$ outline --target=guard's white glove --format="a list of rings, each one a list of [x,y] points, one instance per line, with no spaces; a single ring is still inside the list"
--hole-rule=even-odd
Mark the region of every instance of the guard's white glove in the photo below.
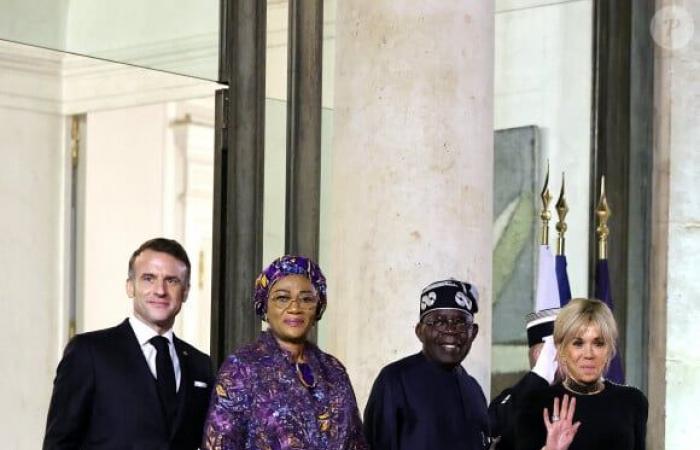
[[[553,336],[549,335],[543,339],[544,343],[532,372],[538,375],[544,379],[550,384],[552,384],[559,365],[556,360],[556,349],[553,340]]]

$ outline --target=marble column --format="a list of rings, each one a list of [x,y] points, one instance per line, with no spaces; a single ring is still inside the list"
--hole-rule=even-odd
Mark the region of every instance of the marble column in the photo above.
[[[493,162],[493,78],[494,14],[492,2],[441,1],[437,2],[399,2],[384,0],[352,0],[337,2],[334,133],[332,155],[329,159],[331,176],[328,260],[322,261],[329,274],[329,310],[321,325],[321,345],[347,366],[362,409],[374,379],[384,364],[419,351],[420,345],[413,331],[419,315],[419,292],[427,283],[451,276],[472,282],[480,291],[479,334],[464,367],[478,379],[488,396],[489,386],[491,327],[492,198]]]
[[[700,251],[700,197],[696,194],[700,169],[700,154],[697,148],[700,141],[700,86],[697,81],[700,68],[700,36],[699,32],[700,4],[686,1],[684,8],[669,0],[656,1],[658,9],[651,28],[655,43],[655,94],[652,232],[651,301],[649,317],[650,330],[649,347],[649,396],[650,404],[648,448],[693,448],[700,439],[700,432],[695,414],[700,400],[700,385],[697,380],[700,369],[700,355],[696,349],[700,338],[700,278],[696,275]]]

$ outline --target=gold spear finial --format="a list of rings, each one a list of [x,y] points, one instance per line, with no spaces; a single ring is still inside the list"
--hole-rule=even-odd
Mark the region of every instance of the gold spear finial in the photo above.
[[[540,216],[542,223],[541,239],[540,244],[543,245],[549,245],[549,230],[548,226],[551,218],[551,214],[549,211],[549,205],[551,201],[552,197],[549,190],[548,186],[549,178],[549,161],[547,164],[547,171],[545,179],[543,188],[540,196],[541,198],[543,207],[541,211]]]
[[[556,229],[558,233],[557,250],[557,255],[565,255],[565,233],[567,229],[567,225],[565,221],[566,216],[569,210],[565,197],[565,173],[562,173],[562,184],[559,198],[555,206],[556,208],[559,219],[556,225]]]
[[[596,209],[596,213],[598,220],[598,225],[596,229],[596,233],[598,238],[598,260],[607,259],[607,242],[609,233],[609,229],[607,225],[608,220],[612,216],[612,212],[607,202],[605,187],[605,177],[604,174],[601,178],[601,183],[600,198]]]

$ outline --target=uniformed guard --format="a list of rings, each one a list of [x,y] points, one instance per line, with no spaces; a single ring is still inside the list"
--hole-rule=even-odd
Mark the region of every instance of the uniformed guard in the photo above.
[[[528,314],[526,320],[526,325],[529,349],[528,354],[531,371],[526,374],[513,386],[506,389],[493,399],[488,409],[491,434],[493,441],[491,449],[504,450],[510,450],[515,448],[515,432],[516,412],[520,402],[528,393],[538,389],[547,388],[554,380],[558,366],[556,360],[556,351],[552,338],[554,323],[560,308],[547,308]]]

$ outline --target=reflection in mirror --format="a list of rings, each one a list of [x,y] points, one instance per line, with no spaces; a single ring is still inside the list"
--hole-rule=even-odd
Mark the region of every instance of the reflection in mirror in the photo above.
[[[218,74],[219,31],[219,0],[150,0],[146,2],[138,0],[121,0],[117,2],[107,0],[0,0],[0,39],[83,55],[216,81]]]
[[[568,225],[566,251],[572,293],[574,297],[587,295],[588,264],[590,147],[592,80],[593,2],[589,0],[573,1],[497,0],[495,22],[495,102],[494,217],[492,391],[492,397],[513,384],[529,369],[524,315],[533,310],[537,267],[536,251],[541,224],[539,217],[541,202],[539,198],[548,162],[550,169],[550,190],[555,198],[551,205],[550,244],[555,244],[556,201],[562,181],[562,172],[566,172],[566,197],[570,210],[566,220]]]
[[[332,199],[330,197],[332,177],[330,168],[331,164],[333,139],[335,58],[336,14],[336,0],[325,0],[323,4],[322,85],[321,142],[321,181],[319,243],[319,260],[328,279],[333,281],[333,268],[330,263],[330,224]],[[329,338],[332,334],[332,330],[326,325],[332,321],[321,321],[318,325],[318,343],[323,348],[328,348]]]
[[[267,27],[265,157],[264,239],[263,264],[267,264],[273,259],[283,254],[285,249],[285,230],[287,118],[289,4],[288,0],[267,0]],[[329,213],[329,200],[327,196],[330,180],[329,163],[332,141],[333,86],[335,49],[335,0],[324,0],[323,5],[322,82],[320,88],[322,92],[321,133],[321,193],[319,259],[326,275],[332,280],[325,255],[328,249],[328,244],[325,224]],[[324,331],[324,322],[319,322],[318,327],[318,342],[323,347]]]
[[[263,246],[263,267],[274,259],[284,254],[285,244],[285,210],[287,115],[287,76],[288,4],[287,0],[267,0],[267,24],[265,74],[266,101],[265,106],[265,138],[263,224],[264,241]]]
[[[5,447],[22,450],[40,447],[55,369],[73,326],[78,333],[118,324],[129,314],[132,305],[125,292],[128,258],[138,245],[154,236],[171,236],[185,245],[192,263],[192,288],[175,326],[176,334],[207,353],[209,347],[210,269],[214,124],[213,111],[215,83],[9,43],[0,43],[0,199],[4,212],[0,245],[3,250],[0,285],[5,301],[0,303],[0,340],[4,356],[0,374],[6,381],[0,389],[0,398],[13,407],[0,409],[0,431]]]

